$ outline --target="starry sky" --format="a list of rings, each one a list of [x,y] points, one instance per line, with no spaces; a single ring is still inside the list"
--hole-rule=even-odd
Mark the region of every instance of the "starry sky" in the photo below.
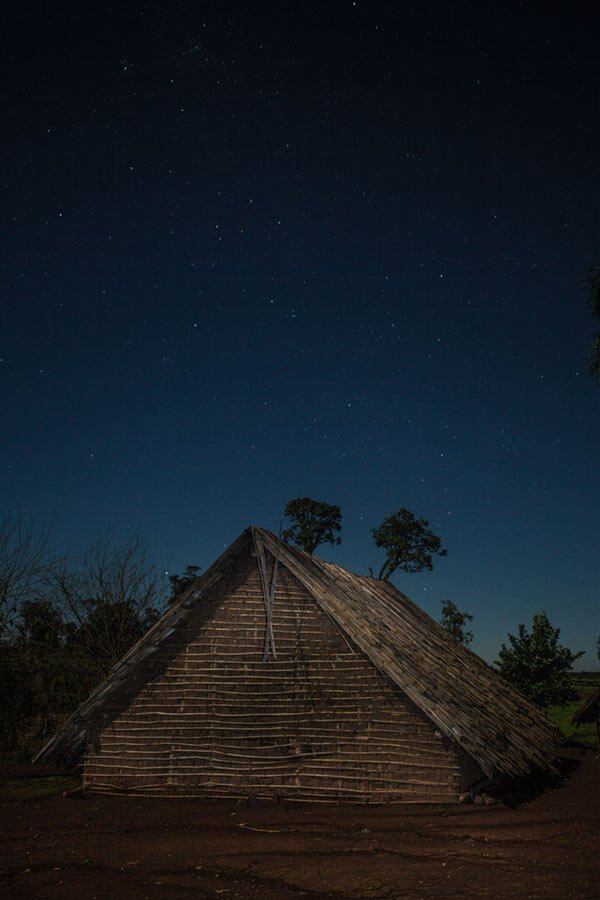
[[[600,261],[598,214],[600,111],[599,15],[593,3],[545,7],[542,17],[532,4],[334,2],[330,3],[126,2],[115,4],[35,4],[12,8],[2,34],[3,205],[6,224],[1,271],[0,366],[3,434],[0,452],[0,506],[53,524],[53,541],[60,551],[77,549],[101,534],[142,534],[164,571],[181,572],[188,563],[205,567],[251,522],[276,531],[287,499],[307,495],[343,507],[343,543],[320,554],[362,574],[382,561],[369,530],[402,505],[428,520],[449,552],[429,573],[393,576],[396,585],[437,618],[445,596],[474,615],[475,650],[492,662],[506,633],[544,609],[570,649],[587,651],[577,667],[597,669],[600,587],[600,390],[585,369],[595,327],[586,307],[586,272]]]

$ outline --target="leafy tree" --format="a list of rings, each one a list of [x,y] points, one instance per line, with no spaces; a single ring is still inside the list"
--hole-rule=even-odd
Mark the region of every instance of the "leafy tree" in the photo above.
[[[545,612],[533,616],[531,632],[522,624],[519,625],[517,637],[509,633],[509,646],[502,644],[496,665],[500,674],[538,707],[544,709],[552,705],[561,705],[578,698],[570,677],[573,664],[584,652],[575,653],[558,643],[560,629],[552,626]]]
[[[21,602],[15,624],[6,641],[0,641],[0,758],[6,762],[30,758],[35,751],[85,697],[98,681],[99,672],[74,638],[78,634],[74,623],[65,621],[60,612],[47,597]]]
[[[177,574],[169,576],[169,580],[171,587],[171,592],[168,598],[169,605],[173,604],[185,590],[190,587],[199,576],[200,571],[200,567],[195,565],[187,565],[182,576]]]
[[[17,628],[22,646],[41,648],[58,648],[65,634],[65,624],[59,612],[49,599],[42,598],[24,601],[20,607]]]
[[[30,695],[30,700],[17,726],[18,741],[23,746],[28,746],[32,749],[53,733],[68,716],[85,698],[98,681],[98,669],[89,656],[75,644],[68,645],[63,641],[55,646],[29,642],[20,648],[19,658],[24,671],[24,685]]]
[[[26,661],[20,649],[7,641],[0,641],[0,762],[5,763],[12,762],[19,758],[22,740],[23,725],[29,715],[34,699],[28,682],[29,673]]]
[[[336,534],[341,531],[341,522],[342,516],[340,507],[317,501],[307,497],[291,499],[286,505],[284,514],[293,524],[281,533],[285,542],[294,544],[310,554],[314,553],[317,547],[325,543],[339,545],[342,539]]]
[[[466,612],[461,612],[455,604],[449,599],[442,600],[442,609],[440,622],[445,629],[450,633],[454,640],[466,646],[470,645],[473,639],[473,633],[466,629],[467,624],[473,620],[473,616]]]
[[[589,277],[589,286],[590,290],[589,303],[590,312],[593,318],[600,320],[600,266],[595,266],[591,271]],[[590,373],[595,380],[600,382],[600,330],[595,337],[592,347],[589,364],[589,369]]]
[[[395,570],[399,568],[406,572],[419,572],[424,569],[433,570],[432,557],[434,553],[444,557],[448,552],[442,548],[441,539],[429,529],[429,522],[424,519],[416,519],[413,513],[404,507],[385,519],[381,524],[371,530],[377,547],[384,548],[386,552],[386,557],[378,576],[380,580],[388,581]]]

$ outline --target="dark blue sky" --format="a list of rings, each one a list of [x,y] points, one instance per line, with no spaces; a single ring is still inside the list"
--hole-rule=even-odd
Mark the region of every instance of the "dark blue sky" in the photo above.
[[[446,595],[474,614],[475,649],[491,661],[508,632],[543,608],[572,650],[587,649],[580,667],[595,667],[600,595],[599,389],[585,372],[594,328],[586,308],[585,272],[599,260],[600,69],[596,43],[599,16],[590,3],[540,15],[520,4],[424,3],[407,10],[401,3],[261,4],[127,3],[12,11],[3,45],[3,196],[8,225],[2,264],[1,376],[3,401],[0,500],[4,511],[18,507],[40,522],[54,517],[54,541],[62,549],[79,547],[102,532],[140,532],[169,571],[207,564],[251,522],[276,530],[287,499],[304,494],[341,505],[344,516],[343,545],[321,554],[361,573],[381,561],[369,529],[402,505],[429,519],[449,551],[430,574],[397,576],[394,582],[436,618]]]

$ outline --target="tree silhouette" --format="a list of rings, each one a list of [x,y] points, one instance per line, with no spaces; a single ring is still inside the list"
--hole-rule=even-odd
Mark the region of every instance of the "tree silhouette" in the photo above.
[[[458,608],[449,598],[442,601],[441,624],[451,635],[456,641],[466,646],[470,645],[473,639],[473,633],[466,629],[467,624],[473,620],[473,616],[466,612],[461,612]]]
[[[323,543],[339,545],[342,539],[336,534],[341,531],[341,520],[342,516],[340,507],[311,499],[307,497],[291,499],[286,505],[284,512],[285,517],[291,520],[292,525],[282,532],[283,540],[296,545],[310,554],[314,553],[315,549]]]
[[[50,589],[56,607],[64,612],[76,627],[76,641],[104,676],[159,617],[163,600],[161,578],[151,558],[146,544],[135,535],[120,546],[107,539],[101,539],[87,548],[80,557],[67,557],[51,571]]]
[[[168,598],[169,605],[173,604],[185,590],[189,587],[198,579],[200,571],[200,567],[196,565],[188,565],[182,575],[174,574],[169,576],[169,580],[171,587],[171,592]]]
[[[372,530],[376,546],[386,550],[386,558],[379,572],[379,579],[387,581],[398,567],[405,572],[419,572],[424,569],[433,570],[432,556],[434,553],[444,557],[448,552],[442,548],[441,539],[429,529],[429,522],[424,519],[416,519],[413,513],[404,507],[395,513],[385,518],[383,522]]]

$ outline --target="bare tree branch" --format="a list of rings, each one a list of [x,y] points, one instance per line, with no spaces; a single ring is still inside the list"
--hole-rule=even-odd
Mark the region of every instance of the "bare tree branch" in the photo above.
[[[52,592],[56,602],[76,624],[80,633],[82,648],[105,674],[158,617],[164,598],[163,580],[152,560],[145,542],[137,536],[118,546],[109,538],[102,538],[90,546],[78,557],[67,557],[54,568],[51,577]]]
[[[0,635],[13,626],[20,605],[24,600],[31,599],[35,593],[41,589],[53,562],[49,548],[50,525],[37,530],[31,521],[17,511],[14,515],[7,514],[0,521]]]

